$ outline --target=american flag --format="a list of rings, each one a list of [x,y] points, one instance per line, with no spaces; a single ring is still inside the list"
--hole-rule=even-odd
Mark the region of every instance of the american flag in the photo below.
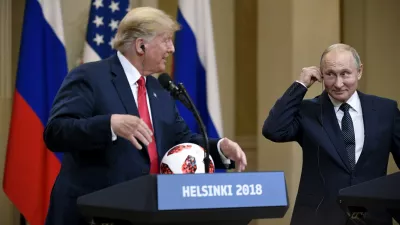
[[[112,47],[112,42],[115,36],[119,23],[129,10],[130,8],[129,0],[92,0],[90,10],[87,28],[86,39],[84,48],[83,53],[83,57],[82,62],[84,63],[93,61],[97,61],[108,57],[115,53],[115,51]]]

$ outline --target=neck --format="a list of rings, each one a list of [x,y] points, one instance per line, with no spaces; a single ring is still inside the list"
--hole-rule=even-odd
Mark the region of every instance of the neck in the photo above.
[[[144,56],[145,55],[141,56],[132,53],[128,51],[124,53],[122,53],[126,58],[139,72],[142,76],[146,76],[151,74],[151,72],[146,70],[145,70],[144,66],[146,62],[144,60]]]

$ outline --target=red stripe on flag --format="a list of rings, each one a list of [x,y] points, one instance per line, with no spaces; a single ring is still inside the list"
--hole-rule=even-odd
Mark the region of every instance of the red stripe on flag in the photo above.
[[[54,154],[47,149],[43,140],[43,132],[44,128],[40,120],[20,94],[16,91],[14,98],[13,112],[10,127],[3,185],[4,191],[10,199],[31,225],[43,225],[47,214],[51,190],[57,175],[60,169],[60,163]]]

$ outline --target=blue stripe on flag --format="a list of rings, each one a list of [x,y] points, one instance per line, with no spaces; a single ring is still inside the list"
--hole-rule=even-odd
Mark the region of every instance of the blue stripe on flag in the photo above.
[[[176,83],[183,83],[194,103],[205,125],[209,137],[216,138],[220,138],[210,116],[208,109],[207,98],[206,71],[200,60],[197,48],[197,44],[195,35],[183,16],[180,9],[178,7],[177,16],[177,21],[181,26],[181,30],[177,31],[175,35],[175,40],[174,67],[173,76]],[[192,113],[181,103],[177,100],[177,107],[180,114],[186,122],[190,129],[194,132],[201,132]],[[217,169],[216,172],[227,172],[223,169]]]
[[[206,72],[200,60],[197,50],[197,43],[193,32],[181,13],[180,9],[178,9],[177,21],[181,26],[181,30],[176,32],[175,41],[175,46],[176,50],[174,54],[174,74],[173,76],[176,83],[183,83],[198,110],[207,130],[208,136],[214,138],[219,138],[219,136],[209,114],[207,102],[206,77]],[[184,105],[177,101],[177,107],[181,115],[193,132],[200,132],[200,131],[195,119],[192,114]]]
[[[26,0],[27,7],[32,9],[27,11],[25,16],[24,25],[21,37],[20,55],[19,59],[16,86],[17,90],[31,107],[39,118],[45,127],[54,98],[62,82],[68,71],[66,52],[62,42],[60,41],[50,25],[48,24],[43,15],[40,3],[36,0]]]
[[[25,11],[24,20],[24,25],[22,30],[19,57],[18,68],[16,82],[16,89],[35,113],[42,123],[43,127],[46,125],[55,95],[56,95],[61,84],[68,71],[66,52],[65,48],[61,40],[59,40],[55,32],[45,18],[40,3],[36,0],[26,0],[26,8],[31,9]],[[62,159],[62,153],[54,153],[61,162]]]

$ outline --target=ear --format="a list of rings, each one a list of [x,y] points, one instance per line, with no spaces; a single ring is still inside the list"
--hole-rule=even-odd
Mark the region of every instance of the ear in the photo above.
[[[145,53],[145,44],[143,39],[141,38],[137,38],[135,41],[135,52],[136,50],[137,54],[142,55]]]
[[[357,77],[359,81],[361,79],[363,70],[363,64],[361,64],[359,69]]]

